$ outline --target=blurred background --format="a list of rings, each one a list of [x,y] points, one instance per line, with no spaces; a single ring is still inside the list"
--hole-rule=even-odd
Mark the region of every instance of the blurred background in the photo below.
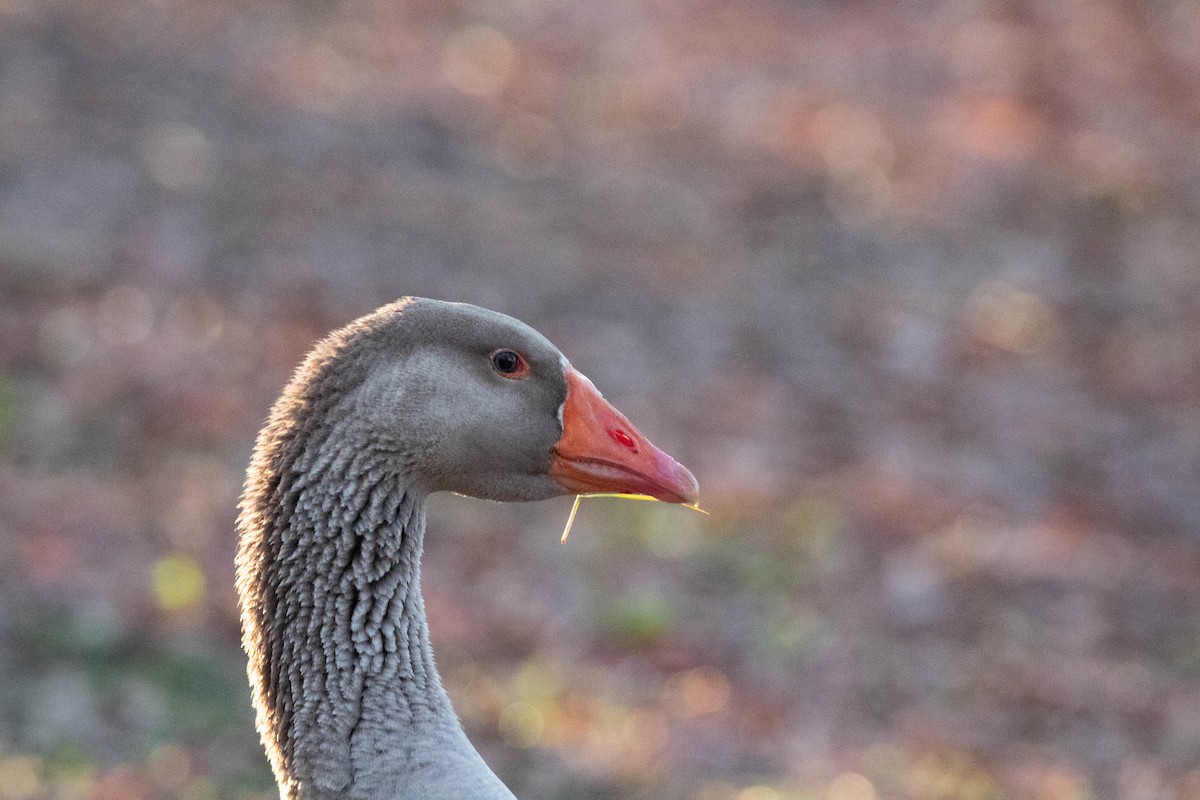
[[[516,315],[546,333],[649,436],[696,471],[710,517],[651,503],[587,500],[565,548],[557,542],[571,499],[514,507],[439,497],[432,509],[423,581],[442,672],[473,740],[518,795],[529,800],[1052,800],[1200,798],[1200,5],[1192,0],[953,2],[566,0],[271,0],[3,0],[0,4],[0,800],[268,800],[276,795],[253,729],[232,590],[235,504],[255,433],[294,365],[321,334],[405,293],[468,301]]]

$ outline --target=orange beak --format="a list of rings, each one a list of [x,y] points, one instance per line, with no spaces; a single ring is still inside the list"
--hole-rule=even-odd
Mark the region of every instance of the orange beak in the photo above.
[[[652,444],[614,407],[606,401],[590,381],[575,369],[568,367],[565,375],[568,391],[562,410],[563,434],[554,447],[549,475],[569,492],[578,494],[597,493],[645,494],[669,503],[696,504],[700,487],[691,472]]]

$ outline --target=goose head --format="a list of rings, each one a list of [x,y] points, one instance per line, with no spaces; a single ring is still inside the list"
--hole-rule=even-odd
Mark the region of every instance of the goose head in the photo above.
[[[307,383],[346,384],[328,418],[337,420],[339,441],[373,451],[411,488],[425,492],[447,491],[479,498],[508,501],[538,500],[564,494],[608,492],[648,495],[667,502],[695,503],[699,488],[693,474],[653,444],[593,386],[542,334],[512,317],[470,305],[422,299],[409,299],[387,306],[333,337],[333,356],[318,357],[307,370],[329,374],[308,377]]]

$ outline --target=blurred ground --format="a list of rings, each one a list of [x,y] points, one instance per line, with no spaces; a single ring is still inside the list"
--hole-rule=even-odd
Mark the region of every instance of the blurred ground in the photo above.
[[[586,502],[567,547],[556,542],[570,501],[509,508],[446,497],[432,509],[424,582],[441,665],[474,741],[523,799],[760,800],[1200,798],[1200,4],[1189,1],[955,2],[505,2],[0,1],[0,798],[268,799],[274,792],[251,725],[231,587],[234,505],[254,434],[293,365],[321,333],[404,293],[471,301],[519,316],[544,332],[652,437],[697,472],[711,517],[642,503]]]

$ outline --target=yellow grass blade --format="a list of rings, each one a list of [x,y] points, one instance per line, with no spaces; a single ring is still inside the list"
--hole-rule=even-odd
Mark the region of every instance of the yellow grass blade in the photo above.
[[[565,544],[579,507],[583,495],[576,495],[573,505],[561,538],[561,543]]]
[[[649,495],[616,493],[588,493],[584,494],[577,494],[567,521],[560,541],[565,544],[577,514],[581,501],[584,497],[595,498],[613,498],[659,502],[658,498]],[[699,507],[698,502],[694,504],[679,504],[684,507],[706,515],[710,513]]]

